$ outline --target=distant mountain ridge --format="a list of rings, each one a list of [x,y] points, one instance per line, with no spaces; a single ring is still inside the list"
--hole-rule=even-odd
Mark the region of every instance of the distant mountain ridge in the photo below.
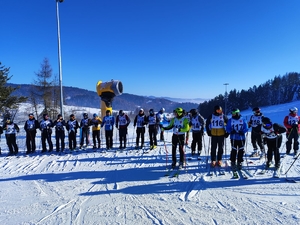
[[[113,110],[119,110],[134,111],[141,107],[142,108],[147,111],[150,109],[154,109],[156,111],[163,107],[165,108],[166,112],[172,112],[175,108],[180,107],[188,111],[193,108],[198,108],[199,104],[188,102],[183,103],[170,100],[166,98],[162,98],[141,96],[125,93],[122,94],[122,95],[115,97],[112,103]],[[92,91],[75,87],[64,86],[63,89],[64,103],[65,105],[85,107],[100,108],[101,98],[97,94],[96,90]],[[8,83],[7,85],[15,87],[17,86],[21,87],[13,93],[13,95],[20,96],[24,96],[28,97],[31,89],[33,85],[27,84],[16,84]]]
[[[185,103],[187,102],[192,103],[199,104],[205,101],[210,100],[208,99],[199,98],[191,99],[178,98],[166,97],[158,97],[161,98],[166,99],[171,101],[181,103]],[[159,98],[155,96],[146,96],[144,97],[148,97],[152,99]]]

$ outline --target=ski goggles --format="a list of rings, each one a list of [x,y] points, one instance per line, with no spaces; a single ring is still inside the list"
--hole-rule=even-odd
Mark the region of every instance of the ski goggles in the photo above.
[[[263,125],[265,126],[263,127],[267,128],[267,129],[272,127],[272,123],[268,123]]]
[[[216,112],[220,114],[222,113],[222,110],[221,109],[217,109]]]
[[[241,111],[237,110],[234,110],[236,111],[232,111],[231,114],[234,115],[239,113]]]
[[[259,114],[260,112],[260,110],[255,110],[257,111],[253,111],[253,114]]]

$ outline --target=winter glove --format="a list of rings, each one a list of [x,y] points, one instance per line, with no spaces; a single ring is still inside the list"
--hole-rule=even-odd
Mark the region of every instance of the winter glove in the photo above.
[[[229,133],[232,134],[236,134],[237,133],[236,130],[233,130]]]
[[[224,137],[225,135],[225,138],[228,138],[230,134],[229,133],[225,133]]]
[[[292,127],[293,128],[297,129],[298,128],[298,124],[293,124]]]
[[[207,134],[208,136],[212,136],[211,133],[210,129],[209,131],[208,129]]]
[[[239,135],[244,135],[244,132],[243,131],[239,131]]]
[[[164,130],[164,128],[162,126],[161,129],[162,133]]]

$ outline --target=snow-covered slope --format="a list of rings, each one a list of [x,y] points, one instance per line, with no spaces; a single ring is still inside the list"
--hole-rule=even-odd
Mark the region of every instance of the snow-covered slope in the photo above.
[[[167,176],[166,166],[170,164],[171,142],[172,132],[166,132],[166,145],[160,141],[158,148],[148,153],[133,149],[135,145],[135,132],[130,125],[128,135],[128,148],[122,152],[111,150],[104,152],[105,143],[104,132],[101,133],[102,149],[95,152],[89,147],[85,150],[79,150],[71,154],[37,154],[25,156],[25,134],[23,130],[18,136],[18,144],[20,148],[19,157],[7,157],[7,148],[3,135],[1,140],[2,155],[0,159],[0,224],[22,224],[146,224],[283,224],[300,224],[300,184],[287,182],[285,174],[294,161],[292,154],[284,159],[280,178],[273,178],[273,172],[268,172],[263,175],[258,175],[265,163],[265,159],[252,158],[248,156],[252,151],[252,147],[249,132],[246,148],[245,167],[254,176],[247,179],[233,179],[229,166],[224,167],[225,175],[219,175],[219,171],[213,172],[213,176],[208,175],[209,137],[205,136],[204,148],[199,161],[196,157],[187,161],[187,167],[179,173],[179,177],[173,177],[174,171]],[[299,101],[289,104],[265,108],[261,110],[274,121],[281,123],[290,106],[299,106]],[[287,173],[287,178],[300,179],[300,163],[298,159]],[[227,139],[224,157],[224,162],[228,161],[230,152],[229,138]],[[41,146],[39,132],[36,141],[39,153]],[[119,146],[115,130],[114,135],[114,147]],[[190,157],[190,149],[186,147],[186,158]],[[283,156],[285,149],[284,143],[280,150]],[[149,147],[148,131],[146,132],[146,142]],[[246,116],[252,112],[241,112]]]

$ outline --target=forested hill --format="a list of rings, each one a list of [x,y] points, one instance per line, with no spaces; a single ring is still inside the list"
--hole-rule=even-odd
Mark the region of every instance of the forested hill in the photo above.
[[[225,102],[227,102],[227,113],[230,113],[230,110],[234,108],[239,108],[240,110],[244,110],[255,107],[269,106],[274,105],[282,104],[294,101],[300,100],[300,73],[294,72],[290,72],[285,75],[281,76],[275,76],[274,79],[269,80],[264,83],[259,85],[255,85],[247,90],[238,91],[235,89],[230,90],[227,96],[221,94],[217,96],[213,99],[204,102],[200,104],[201,114],[205,117],[212,113],[212,111],[215,105],[220,105],[225,109]]]
[[[152,108],[157,111],[162,107],[166,108],[166,112],[172,112],[175,108],[180,107],[188,111],[193,108],[198,108],[199,104],[191,103],[181,103],[175,102],[162,98],[158,98],[141,96],[125,93],[114,98],[112,105],[114,110],[118,110],[122,109],[128,111],[133,111],[140,107],[147,111]],[[98,108],[100,107],[101,98],[97,94],[96,89],[95,91],[91,91],[74,87],[68,87],[64,86],[63,88],[65,105],[85,107],[89,107]],[[18,86],[21,88],[17,90],[12,95],[29,97],[30,93],[30,89],[33,85],[26,84],[18,85],[9,83],[8,85],[13,87]]]

